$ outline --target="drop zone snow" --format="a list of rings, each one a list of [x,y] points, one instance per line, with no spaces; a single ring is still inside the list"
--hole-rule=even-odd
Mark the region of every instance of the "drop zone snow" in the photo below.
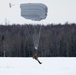
[[[39,57],[39,59],[42,63],[43,64],[39,64],[36,60],[35,61],[32,57],[28,58],[25,57],[23,58],[17,57],[19,58],[14,57],[14,58],[11,57],[7,58],[9,57],[5,58],[7,57],[2,58],[1,56],[0,61],[0,75],[76,75],[76,59],[74,56],[73,58],[71,57],[67,58],[69,57],[51,57],[47,58],[49,57],[43,58],[45,57]]]

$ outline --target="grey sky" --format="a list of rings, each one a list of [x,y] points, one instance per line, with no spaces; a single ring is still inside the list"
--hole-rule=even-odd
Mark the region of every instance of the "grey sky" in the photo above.
[[[76,23],[76,0],[0,0],[0,23],[5,23],[5,21],[6,21],[11,24],[12,23],[21,23],[19,24],[28,23],[34,23],[32,24],[37,23],[42,24],[55,23],[55,24],[58,23],[64,23],[68,21],[70,23],[74,23],[72,22]],[[21,9],[20,11],[20,5],[18,5],[22,3],[41,3],[45,4],[48,8],[48,14],[46,19],[41,21],[33,21],[25,19],[23,17],[22,18],[20,13]],[[10,1],[12,4],[16,4],[11,8],[9,8],[8,4],[9,4]]]

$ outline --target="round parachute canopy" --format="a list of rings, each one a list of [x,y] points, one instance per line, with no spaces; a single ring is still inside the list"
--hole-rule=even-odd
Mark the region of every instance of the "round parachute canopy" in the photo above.
[[[29,19],[37,21],[39,21],[46,18],[47,14],[47,6],[41,3],[25,3],[27,4],[22,4],[20,5],[21,11],[21,16],[25,18],[25,19]]]

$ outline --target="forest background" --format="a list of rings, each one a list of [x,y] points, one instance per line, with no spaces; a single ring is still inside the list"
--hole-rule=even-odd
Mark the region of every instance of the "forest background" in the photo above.
[[[41,32],[39,41],[38,50],[38,56],[41,57],[76,57],[76,24],[74,23],[70,23],[72,24],[64,23],[66,24],[61,25],[63,24],[49,24],[45,26],[46,25],[39,25],[41,24],[36,25],[28,24],[20,25],[22,24],[5,25],[0,25],[0,57],[32,57],[35,51],[33,39],[33,37],[32,37],[35,31],[37,32],[35,33],[39,33],[40,26],[41,28]]]

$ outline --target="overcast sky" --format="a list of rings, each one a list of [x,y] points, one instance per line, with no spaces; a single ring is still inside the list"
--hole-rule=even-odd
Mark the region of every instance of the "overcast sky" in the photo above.
[[[62,23],[62,24],[68,21],[70,23],[76,23],[76,0],[0,0],[0,24],[4,24],[6,22],[10,23],[8,24],[15,23],[23,24],[26,23],[32,23],[35,24],[33,23],[46,24],[53,23],[57,24],[58,23]],[[21,12],[20,8],[20,4],[22,3],[41,3],[45,4],[48,8],[48,14],[46,19],[39,21],[34,21],[25,19],[22,17],[21,16],[20,10]],[[9,8],[9,3],[16,4],[11,8]]]

